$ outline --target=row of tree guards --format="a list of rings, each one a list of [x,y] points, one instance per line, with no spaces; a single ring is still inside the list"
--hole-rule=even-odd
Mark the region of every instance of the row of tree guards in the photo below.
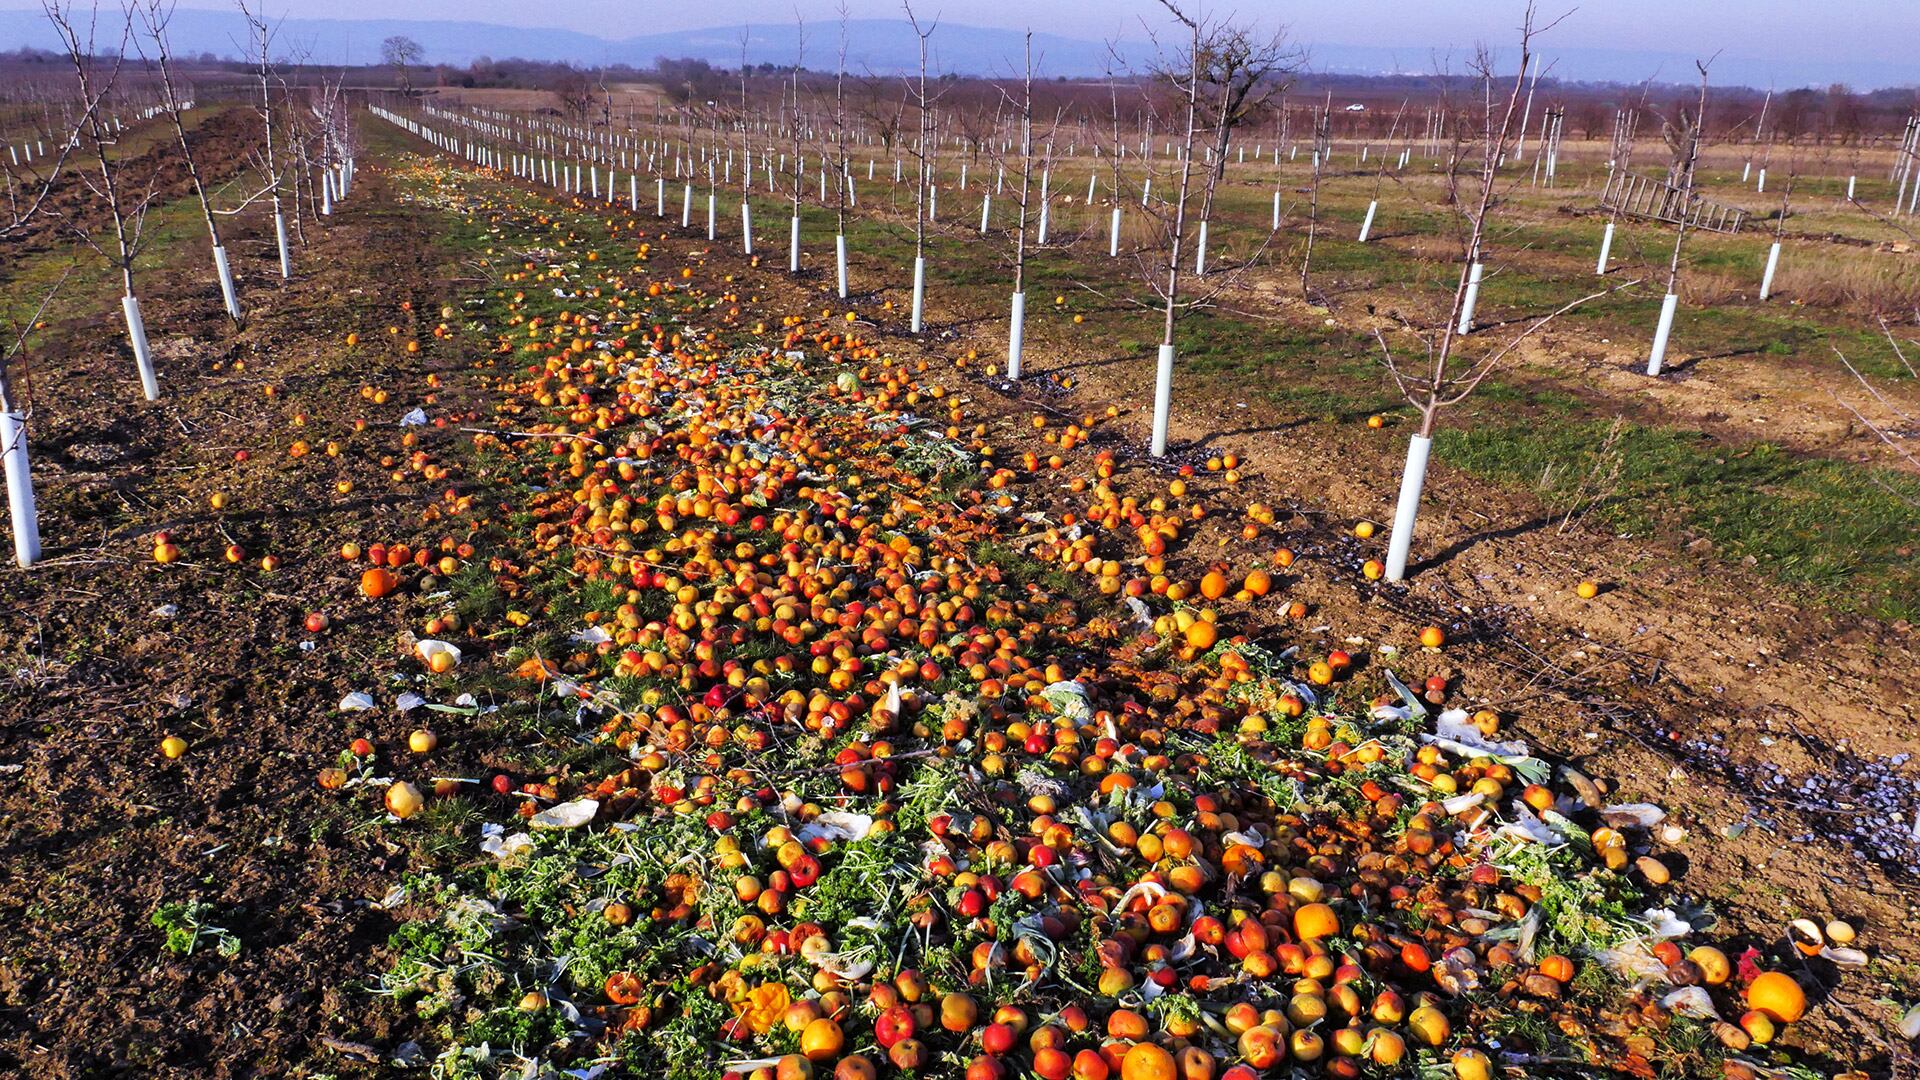
[[[305,242],[305,220],[331,217],[335,204],[352,192],[356,143],[338,79],[299,89],[289,86],[273,56],[273,31],[265,18],[240,5],[251,34],[249,63],[257,92],[249,103],[261,122],[261,141],[245,170],[258,175],[259,186],[233,199],[211,188],[185,117],[195,100],[177,80],[166,29],[174,7],[166,0],[139,0],[125,9],[119,48],[111,52],[96,45],[98,26],[76,27],[62,5],[45,9],[70,61],[75,93],[64,114],[67,130],[54,138],[52,153],[37,139],[30,178],[8,171],[9,213],[0,222],[0,239],[47,227],[103,260],[120,277],[122,316],[144,399],[157,402],[162,392],[135,277],[135,263],[148,244],[147,216],[160,194],[151,178],[130,173],[133,158],[119,156],[119,143],[127,128],[115,117],[129,93],[120,81],[131,63],[144,63],[160,99],[133,115],[166,123],[209,240],[211,269],[219,285],[224,313],[236,329],[244,324],[243,295],[219,223],[263,201],[270,205],[280,278],[294,276],[294,241]],[[63,276],[39,298],[35,312],[0,344],[0,472],[4,472],[15,558],[23,569],[40,561],[42,552],[29,454],[29,405],[8,376],[67,277]],[[79,202],[97,214],[90,219],[64,210],[54,193],[71,188],[85,196]]]
[[[718,192],[738,181],[742,252],[753,253],[752,198],[757,176],[791,200],[787,269],[801,271],[801,210],[810,188],[836,213],[836,294],[848,297],[846,221],[863,181],[913,185],[914,243],[909,332],[924,331],[928,231],[938,220],[937,154],[957,143],[934,128],[941,88],[927,78],[925,55],[933,30],[907,9],[923,54],[919,73],[906,76],[903,105],[920,120],[916,136],[897,141],[849,126],[839,79],[828,131],[801,110],[799,57],[778,118],[751,114],[743,66],[738,108],[687,106],[672,120],[681,137],[626,131],[605,130],[497,111],[422,106],[415,117],[377,106],[375,112],[467,161],[568,192],[641,212],[643,185],[651,188],[654,215],[670,220],[669,185],[678,187],[681,226],[692,227],[696,187],[704,185],[707,237],[718,240]],[[1120,257],[1124,210],[1136,200],[1158,241],[1133,253],[1159,302],[1163,334],[1156,350],[1150,453],[1168,454],[1179,319],[1234,285],[1281,231],[1282,191],[1275,190],[1270,228],[1251,258],[1209,267],[1215,199],[1228,166],[1248,158],[1233,138],[1250,117],[1286,87],[1300,57],[1278,37],[1261,39],[1230,19],[1195,18],[1168,2],[1184,33],[1184,46],[1157,75],[1157,86],[1171,89],[1174,108],[1164,115],[1144,101],[1139,139],[1123,134],[1116,82],[1110,137],[1090,140],[1086,236],[1105,224],[1108,257]],[[1381,214],[1380,188],[1421,150],[1441,152],[1465,242],[1447,318],[1430,328],[1405,327],[1375,335],[1395,386],[1420,418],[1408,444],[1384,576],[1405,578],[1436,429],[1447,409],[1464,400],[1529,337],[1572,308],[1640,282],[1610,282],[1498,340],[1460,349],[1476,332],[1476,307],[1490,270],[1487,236],[1513,163],[1527,159],[1538,25],[1530,5],[1521,30],[1519,73],[1505,81],[1484,49],[1468,67],[1480,90],[1477,140],[1442,135],[1445,119],[1430,109],[1420,133],[1405,125],[1405,146],[1376,154],[1364,144],[1353,159],[1375,173],[1375,185],[1356,239],[1370,241]],[[1033,246],[1047,244],[1060,189],[1054,180],[1062,160],[1079,157],[1084,129],[1064,146],[1060,115],[1035,118],[1030,42],[1023,70],[999,84],[994,134],[968,144],[987,156],[993,179],[969,177],[970,160],[962,162],[957,190],[980,189],[978,232],[990,232],[994,199],[1011,199],[1006,376],[1017,381],[1024,373],[1027,259]],[[1647,373],[1661,374],[1677,311],[1682,252],[1699,205],[1696,177],[1709,84],[1703,63],[1695,105],[1659,118],[1674,155],[1665,182],[1681,200],[1662,302],[1648,355]],[[1256,145],[1255,161],[1307,160],[1310,172],[1301,290],[1307,293],[1321,182],[1335,154],[1330,96],[1313,114],[1309,145]],[[1565,112],[1551,105],[1541,112],[1532,155],[1532,184],[1556,182]],[[1643,101],[1616,115],[1608,177],[1628,171]],[[1614,206],[1605,223],[1594,273],[1609,279],[1613,244],[1621,217],[1649,218]],[[851,147],[879,145],[904,151],[882,171],[870,153],[859,170]],[[1760,291],[1769,297],[1781,255],[1778,225]],[[1920,150],[1920,129],[1910,125],[1905,158]],[[1404,105],[1386,141],[1390,148],[1403,129]],[[1778,220],[1784,222],[1792,195],[1789,179]],[[1110,207],[1097,208],[1103,180]],[[825,144],[809,157],[805,143]]]
[[[1031,45],[1018,79],[1001,81],[991,137],[966,140],[975,158],[961,163],[958,191],[969,191],[969,169],[985,151],[993,180],[980,179],[979,233],[990,232],[994,199],[1012,199],[1006,374],[1016,381],[1023,375],[1026,261],[1031,247],[1050,242],[1060,162],[1092,155],[1085,205],[1093,212],[1106,174],[1108,257],[1120,258],[1124,211],[1134,196],[1157,241],[1131,251],[1162,312],[1162,338],[1157,348],[1150,451],[1167,455],[1180,317],[1212,302],[1256,263],[1283,227],[1283,192],[1275,189],[1270,227],[1251,258],[1209,267],[1215,202],[1229,162],[1245,164],[1248,149],[1234,138],[1288,86],[1301,57],[1278,36],[1262,39],[1230,19],[1195,18],[1163,0],[1184,31],[1184,47],[1143,86],[1171,90],[1172,108],[1164,113],[1143,93],[1137,134],[1122,131],[1119,82],[1111,80],[1111,132],[1063,131],[1061,113],[1035,121]],[[945,80],[928,80],[927,53],[935,28],[907,9],[919,41],[920,71],[903,79],[902,116],[910,109],[919,122],[914,137],[852,125],[845,110],[845,24],[829,129],[823,136],[821,115],[803,109],[799,55],[777,116],[751,112],[744,63],[737,106],[692,102],[654,120],[679,136],[647,134],[613,129],[610,98],[600,129],[498,110],[372,105],[373,113],[476,165],[640,213],[646,186],[655,216],[667,221],[676,194],[681,227],[694,228],[697,186],[703,185],[706,236],[719,239],[719,189],[739,183],[741,251],[754,252],[753,195],[757,175],[791,200],[787,269],[801,271],[802,208],[810,188],[835,214],[835,287],[840,298],[849,296],[847,219],[860,204],[854,146],[902,151],[883,173],[866,154],[865,181],[913,185],[914,232],[910,332],[924,331],[929,228],[939,222],[938,154],[961,143],[937,126]],[[1357,239],[1372,240],[1388,176],[1406,170],[1419,148],[1444,168],[1465,241],[1447,320],[1376,335],[1389,373],[1420,419],[1409,444],[1385,572],[1391,580],[1404,578],[1435,429],[1444,410],[1464,399],[1527,337],[1567,310],[1636,281],[1586,295],[1467,358],[1457,348],[1475,332],[1475,310],[1488,269],[1487,229],[1506,167],[1524,159],[1538,71],[1531,45],[1538,30],[1530,6],[1522,29],[1520,72],[1505,84],[1484,50],[1468,68],[1481,90],[1478,116],[1429,109],[1417,138],[1401,107],[1381,153],[1364,143],[1353,157],[1361,172],[1374,171],[1374,188]],[[1335,155],[1330,94],[1311,114],[1308,146],[1295,141],[1292,107],[1282,107],[1281,140],[1252,148],[1255,162],[1307,159],[1310,176],[1301,290],[1311,298],[1309,271],[1319,224],[1319,189]],[[1707,83],[1703,65],[1698,108],[1662,118],[1665,139],[1678,149],[1666,182],[1692,207]],[[1647,370],[1659,375],[1677,310],[1677,285],[1690,214],[1678,218],[1666,289]],[[1555,182],[1565,113],[1550,105],[1542,113],[1533,157],[1533,184]],[[1643,102],[1616,115],[1609,176],[1627,171]],[[1621,208],[1614,207],[1605,225],[1595,273],[1606,277]],[[231,316],[239,317],[210,211],[208,225]],[[323,170],[323,204],[351,178],[348,158],[337,178]],[[1760,291],[1769,296],[1780,253],[1777,231]],[[127,315],[137,354],[144,351],[135,301]],[[1902,160],[1920,149],[1910,124]]]

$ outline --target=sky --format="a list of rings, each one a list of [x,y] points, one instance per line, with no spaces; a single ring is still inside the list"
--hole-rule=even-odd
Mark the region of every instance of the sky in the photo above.
[[[1888,66],[1912,63],[1920,83],[1920,60],[1914,60],[1913,43],[1920,38],[1920,0],[1558,0],[1544,0],[1542,17],[1567,16],[1541,43],[1541,49],[1605,49],[1707,55],[1717,50],[1747,59],[1788,55],[1845,81],[1853,68],[1878,71],[1883,82]],[[561,27],[608,38],[754,22],[791,22],[796,11],[814,26],[834,21],[839,0],[702,0],[698,3],[667,3],[660,0],[563,0],[559,4],[506,0],[265,0],[270,14],[311,18],[385,18],[468,20],[508,25]],[[1500,46],[1513,40],[1522,0],[1229,0],[1213,0],[1205,10],[1287,24],[1298,41],[1406,49],[1415,68],[1431,49],[1464,49],[1481,40]],[[1162,29],[1170,23],[1158,0],[915,0],[916,11],[971,25],[1042,31],[1088,40],[1145,38],[1147,27]],[[900,0],[844,0],[853,18],[898,18]],[[219,0],[180,0],[181,6],[232,10]],[[36,0],[0,0],[0,8],[37,8]],[[505,42],[497,53],[512,55]]]

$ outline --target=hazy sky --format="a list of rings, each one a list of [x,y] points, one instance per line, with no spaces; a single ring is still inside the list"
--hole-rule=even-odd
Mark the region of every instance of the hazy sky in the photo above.
[[[1569,0],[1541,5],[1543,17],[1572,12],[1540,45],[1549,55],[1556,48],[1643,50],[1688,54],[1724,50],[1730,56],[1761,58],[1786,56],[1836,65],[1913,62],[1920,82],[1920,58],[1913,58],[1920,38],[1920,0]],[[474,20],[524,26],[557,26],[611,38],[750,22],[790,22],[796,10],[815,25],[835,19],[836,0],[703,0],[693,4],[654,0],[561,0],[557,3],[489,0],[265,0],[271,14],[304,17]],[[1462,47],[1481,39],[1500,45],[1511,40],[1521,0],[1215,0],[1208,10],[1289,23],[1300,41],[1409,48]],[[1160,28],[1168,19],[1156,0],[916,0],[917,11],[959,23],[1040,30],[1084,39],[1143,38],[1143,21]],[[899,0],[845,0],[853,18],[899,17]],[[181,0],[182,7],[232,9],[218,0]],[[0,0],[0,8],[37,7],[33,0]],[[497,53],[511,56],[511,45],[503,42]]]

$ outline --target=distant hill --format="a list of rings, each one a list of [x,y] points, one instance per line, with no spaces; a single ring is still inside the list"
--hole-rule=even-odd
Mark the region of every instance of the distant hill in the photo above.
[[[644,67],[660,56],[698,58],[729,69],[741,62],[741,26],[664,33],[612,40],[564,29],[507,27],[478,22],[389,19],[343,20],[297,18],[280,23],[281,49],[326,65],[376,62],[380,40],[392,35],[408,35],[423,44],[428,62],[463,66],[481,56],[572,62],[587,66],[619,62]],[[1691,81],[1692,57],[1641,51],[1548,47],[1545,53],[1556,78],[1594,82]],[[931,40],[931,66],[936,72],[988,76],[1013,74],[1021,67],[1022,32],[942,22]],[[1429,73],[1449,52],[1456,73],[1470,51],[1462,45],[1361,46],[1310,41],[1311,67],[1323,73],[1366,75]],[[848,70],[888,75],[917,67],[917,39],[908,24],[900,20],[856,20],[849,23]],[[1822,87],[1836,79],[1830,64],[1788,56],[1766,60],[1726,55],[1714,64],[1715,84],[1787,88],[1804,85]],[[171,35],[177,53],[237,56],[246,33],[238,14],[183,8],[174,13]],[[1107,43],[1035,33],[1036,70],[1046,77],[1086,77],[1104,74],[1110,61]],[[784,22],[751,27],[745,55],[749,64],[791,65],[795,57],[796,27]],[[0,50],[25,45],[54,49],[58,44],[40,11],[0,10]],[[1860,90],[1915,84],[1920,78],[1912,66],[1863,62],[1850,64],[1847,81]],[[808,24],[803,59],[808,67],[830,71],[837,61],[838,23]],[[1152,46],[1136,40],[1118,47],[1137,64],[1152,59]]]

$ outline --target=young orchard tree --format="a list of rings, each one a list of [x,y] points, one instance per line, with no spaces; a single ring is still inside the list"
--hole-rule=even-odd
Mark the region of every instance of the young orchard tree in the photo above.
[[[1610,147],[1609,176],[1625,176],[1629,173],[1641,108],[1645,107],[1646,96],[1651,84],[1649,80],[1638,104],[1624,107],[1616,111]],[[1612,245],[1623,208],[1623,201],[1617,199],[1604,227],[1600,251],[1596,264],[1596,275],[1605,276],[1610,270]]]
[[[800,272],[802,191],[804,182],[802,163],[802,136],[803,118],[801,109],[800,80],[804,58],[805,36],[805,23],[796,15],[796,52],[791,74],[790,136],[792,159],[792,199],[789,246],[789,272],[796,275]]]
[[[59,36],[71,64],[85,118],[78,135],[98,171],[76,168],[76,176],[109,218],[113,232],[109,241],[97,236],[93,227],[74,217],[64,217],[61,224],[79,243],[98,254],[119,272],[123,286],[122,309],[146,400],[158,400],[159,387],[135,289],[134,263],[143,246],[146,211],[155,195],[151,188],[136,198],[128,189],[122,163],[113,156],[114,139],[103,108],[118,81],[132,34],[132,14],[123,12],[118,46],[107,59],[96,50],[97,9],[91,10],[85,41],[81,36],[70,4],[48,0],[43,9]]]
[[[918,132],[912,150],[916,166],[915,191],[915,243],[910,332],[917,336],[923,330],[926,260],[926,240],[929,221],[928,202],[934,169],[937,164],[937,147],[934,141],[934,106],[940,95],[931,93],[928,86],[929,40],[939,24],[937,19],[923,27],[911,4],[903,0],[903,9],[918,40],[918,82],[910,82],[908,92],[917,111]]]
[[[1302,299],[1310,304],[1315,300],[1310,283],[1311,263],[1318,232],[1318,215],[1321,184],[1331,152],[1331,94],[1329,90],[1324,106],[1311,115],[1314,138],[1311,158],[1308,200],[1307,228],[1299,277]]]
[[[250,64],[259,89],[258,113],[261,119],[264,133],[262,159],[274,219],[275,237],[282,279],[291,278],[292,261],[287,224],[282,203],[284,180],[274,119],[276,109],[273,96],[275,73],[271,57],[273,33],[263,16],[256,15],[243,0],[239,0],[238,7],[248,27]],[[295,208],[298,217],[298,202],[296,193]]]
[[[1288,43],[1284,30],[1267,37],[1257,37],[1251,28],[1223,21],[1210,26],[1205,43],[1204,62],[1195,70],[1202,81],[1210,133],[1208,148],[1209,166],[1204,181],[1199,216],[1194,275],[1205,277],[1211,224],[1218,189],[1223,184],[1232,135],[1277,96],[1287,92],[1293,76],[1304,56]]]
[[[1679,109],[1674,120],[1663,123],[1663,131],[1674,155],[1669,184],[1680,192],[1675,239],[1669,262],[1666,291],[1650,352],[1646,371],[1648,376],[1657,378],[1661,373],[1677,309],[1682,252],[1695,199],[1696,168],[1703,138],[1708,92],[1708,73],[1712,59],[1696,62],[1700,83],[1697,106],[1690,117],[1684,108]]]
[[[1419,429],[1410,439],[1384,571],[1388,581],[1404,580],[1434,433],[1441,411],[1464,400],[1528,338],[1557,316],[1605,293],[1583,297],[1536,321],[1499,347],[1488,344],[1473,354],[1462,354],[1464,317],[1473,286],[1477,285],[1484,242],[1495,204],[1500,165],[1512,142],[1534,37],[1554,25],[1536,26],[1535,5],[1527,4],[1520,33],[1520,70],[1505,95],[1496,93],[1495,59],[1483,46],[1472,63],[1482,96],[1482,141],[1475,186],[1469,198],[1453,202],[1466,234],[1463,259],[1446,320],[1434,334],[1406,328],[1424,346],[1424,357],[1411,363],[1398,357],[1384,334],[1375,331],[1387,368],[1401,394],[1420,413]]]
[[[1018,99],[1003,86],[1000,91],[1013,113],[1018,126],[1018,202],[1011,254],[1013,274],[1006,377],[1017,381],[1022,375],[1025,305],[1025,270],[1034,163],[1032,101],[1033,74],[1032,33],[1029,29],[1024,36],[1024,68]],[[997,167],[1005,169],[1004,155],[1000,153],[1001,140],[996,136],[992,139],[990,155]],[[991,195],[983,192],[983,231]],[[1047,146],[1053,145],[1050,134]]]
[[[752,165],[751,130],[749,119],[749,66],[747,60],[751,27],[743,27],[740,38],[741,60],[739,72],[740,86],[740,101],[737,123],[740,133],[741,160],[740,166],[742,235],[742,253],[750,258],[753,254],[753,232],[751,210]],[[717,157],[719,148],[716,140],[715,152]],[[712,211],[710,204],[710,240]]]
[[[1369,204],[1356,240],[1364,245],[1369,239],[1379,206],[1380,195],[1388,176],[1388,169],[1392,154],[1383,152],[1380,156]],[[1405,99],[1396,113],[1387,136],[1386,145],[1389,149],[1396,138],[1407,108],[1407,103]]]
[[[835,83],[833,138],[836,169],[835,190],[836,238],[836,285],[838,298],[844,300],[849,296],[846,232],[852,174],[847,144],[847,128],[845,112],[846,57],[848,45],[848,13],[843,2],[839,7],[839,44]]]
[[[1790,165],[1788,177],[1783,192],[1780,210],[1775,223],[1775,228],[1758,295],[1759,300],[1765,301],[1770,298],[1781,254],[1785,225],[1791,213],[1791,197],[1797,178],[1799,164],[1797,154]]]
[[[41,544],[28,450],[27,427],[30,414],[29,403],[10,377],[25,354],[28,338],[53,298],[71,273],[70,269],[42,295],[34,314],[16,327],[0,326],[0,391],[0,471],[4,476],[16,561],[21,568],[28,568],[40,559]]]
[[[174,82],[167,28],[174,9],[171,0],[144,0],[137,12],[153,49],[162,92],[162,110],[169,119],[210,240],[213,261],[226,313],[236,327],[243,323],[243,314],[227,251],[222,241],[215,212],[198,165],[184,121],[181,101]],[[241,204],[241,208],[254,201],[250,198]],[[145,44],[136,39],[143,52]]]
[[[1165,243],[1166,258],[1148,279],[1158,296],[1162,319],[1162,336],[1157,355],[1151,450],[1154,457],[1164,457],[1167,447],[1177,322],[1184,311],[1211,304],[1223,291],[1232,286],[1260,252],[1231,273],[1219,276],[1206,291],[1187,298],[1182,292],[1184,244],[1195,179],[1194,154],[1204,122],[1213,125],[1213,146],[1229,146],[1233,129],[1248,115],[1226,94],[1236,85],[1222,75],[1221,58],[1245,56],[1250,32],[1229,20],[1190,16],[1173,0],[1160,0],[1186,32],[1187,42],[1175,56],[1162,62],[1157,79],[1173,89],[1181,134],[1177,145],[1176,178],[1171,199],[1155,214]],[[1202,175],[1202,207],[1210,207],[1222,172],[1214,167]],[[1276,43],[1271,51],[1286,56]]]

